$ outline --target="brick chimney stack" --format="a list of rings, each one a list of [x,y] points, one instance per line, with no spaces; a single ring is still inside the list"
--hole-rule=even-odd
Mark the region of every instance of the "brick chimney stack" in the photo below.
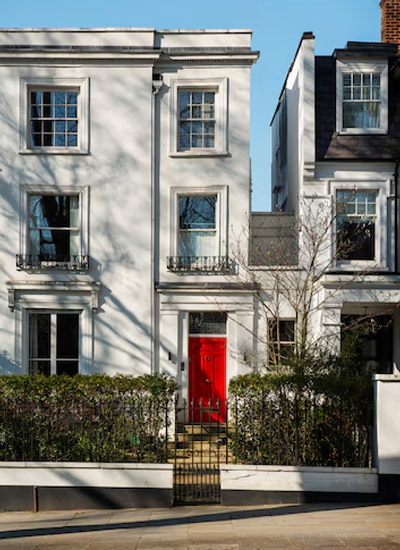
[[[385,43],[398,43],[398,54],[400,54],[400,0],[381,0],[380,4],[381,12],[381,41]]]

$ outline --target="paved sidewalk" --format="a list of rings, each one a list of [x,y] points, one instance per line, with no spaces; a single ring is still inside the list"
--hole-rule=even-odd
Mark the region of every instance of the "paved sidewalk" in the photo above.
[[[0,514],[0,550],[20,549],[28,550],[139,550],[143,549],[238,550],[274,549],[309,550],[349,549],[370,550],[400,550],[400,504],[392,505],[277,505],[250,507],[231,507],[213,506],[179,507],[171,509],[135,509],[116,511],[41,512],[37,514],[20,512]]]

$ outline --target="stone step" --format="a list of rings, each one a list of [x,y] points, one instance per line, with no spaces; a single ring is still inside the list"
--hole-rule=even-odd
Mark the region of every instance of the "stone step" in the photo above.
[[[179,434],[177,438],[175,443],[178,448],[194,448],[199,449],[201,448],[206,449],[211,446],[212,447],[225,447],[228,442],[226,435],[224,435],[210,439],[189,436],[182,437],[183,434]]]
[[[211,434],[226,433],[226,424],[209,424],[205,423],[203,424],[178,424],[176,428],[176,433],[197,434],[205,434],[209,435]]]

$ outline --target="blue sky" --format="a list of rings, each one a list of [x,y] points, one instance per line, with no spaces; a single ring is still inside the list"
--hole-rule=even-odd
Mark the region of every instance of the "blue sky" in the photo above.
[[[269,125],[287,70],[292,60],[303,31],[313,31],[316,36],[316,53],[320,55],[330,55],[335,47],[343,47],[347,41],[380,41],[380,17],[379,0],[246,0],[204,0],[197,2],[185,0],[72,0],[61,2],[51,0],[0,0],[0,23],[2,27],[66,27],[145,26],[159,28],[252,28],[254,32],[253,39],[253,48],[261,52],[260,60],[252,70],[252,110],[251,149],[253,172],[253,210],[266,210],[270,208]]]

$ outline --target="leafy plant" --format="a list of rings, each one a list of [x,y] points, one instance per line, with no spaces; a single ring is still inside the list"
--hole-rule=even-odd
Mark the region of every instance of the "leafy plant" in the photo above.
[[[132,377],[119,375],[114,377],[98,374],[90,376],[0,376],[0,460],[19,460],[128,462],[165,462],[167,455],[168,430],[173,416],[174,397],[177,387],[173,380],[161,375]]]

